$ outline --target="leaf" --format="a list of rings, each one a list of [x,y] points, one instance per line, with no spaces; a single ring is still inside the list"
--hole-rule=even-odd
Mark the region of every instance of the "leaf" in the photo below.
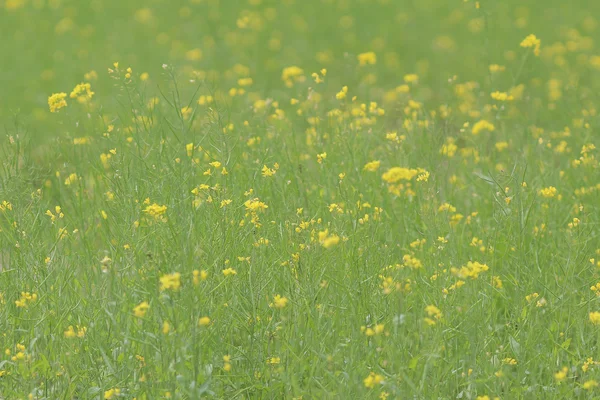
[[[510,336],[509,337],[509,342],[512,350],[514,354],[518,357],[520,353],[520,345],[512,335]]]
[[[567,350],[570,344],[572,339],[570,338],[566,339],[561,345],[561,349],[562,348],[566,350]]]
[[[409,369],[414,370],[416,369],[417,365],[419,360],[418,357],[413,357],[410,361],[408,367],[409,365]]]

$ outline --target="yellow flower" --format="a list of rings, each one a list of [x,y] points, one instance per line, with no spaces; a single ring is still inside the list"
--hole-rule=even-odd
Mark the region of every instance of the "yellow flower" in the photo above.
[[[226,276],[232,276],[237,274],[236,270],[230,267],[223,270],[222,271],[223,275]]]
[[[148,205],[144,210],[144,212],[150,216],[155,218],[156,219],[160,219],[162,215],[166,213],[167,209],[167,208],[166,204],[161,206],[155,203],[151,205]]]
[[[507,357],[502,360],[502,363],[506,365],[516,365],[518,364],[517,360],[513,358]]]
[[[377,55],[373,52],[366,52],[358,55],[357,58],[359,62],[359,65],[362,66],[369,64],[370,65],[376,64],[377,60]]]
[[[589,315],[589,319],[591,323],[595,325],[599,325],[600,323],[600,312],[594,311],[596,312],[590,312]]]
[[[69,98],[76,99],[82,103],[87,101],[92,98],[94,94],[95,93],[91,91],[91,85],[88,83],[83,83],[76,85],[76,86],[70,94]]]
[[[403,78],[405,83],[414,83],[418,82],[419,76],[416,74],[405,74]]]
[[[432,317],[436,319],[436,320],[440,320],[442,317],[442,315],[441,310],[434,305],[428,305],[425,309],[426,314],[427,312],[428,317]]]
[[[514,100],[514,97],[511,95],[505,92],[494,91],[496,92],[492,92],[491,95],[492,99],[499,101],[510,101]]]
[[[286,297],[283,297],[278,294],[274,296],[273,305],[276,308],[281,309],[287,306],[288,300]]]
[[[73,326],[69,326],[67,330],[64,331],[64,337],[67,338],[72,338],[76,337],[76,334],[74,329]]]
[[[340,92],[336,93],[336,99],[340,100],[345,99],[348,91],[348,86],[343,86]]]
[[[455,267],[451,268],[450,270],[452,274],[462,279],[470,278],[473,279],[477,279],[481,273],[488,271],[489,267],[485,264],[470,261],[466,263],[468,264],[459,269]]]
[[[135,316],[139,318],[143,318],[146,314],[148,310],[150,307],[148,302],[147,301],[143,301],[143,302],[139,304],[133,309],[134,313]]]
[[[483,131],[487,131],[486,130],[491,132],[495,130],[495,126],[493,124],[486,120],[480,120],[473,125],[472,129],[472,133],[473,135],[477,135]]]
[[[197,285],[202,281],[206,280],[208,276],[208,272],[204,270],[198,271],[199,270],[194,270],[193,273],[193,281],[194,285]]]
[[[247,211],[251,212],[255,212],[260,210],[264,210],[268,208],[268,204],[267,206],[264,202],[259,201],[259,199],[253,199],[251,200],[247,200],[244,204],[245,207]]]
[[[185,145],[186,149],[186,153],[188,157],[192,157],[194,148],[194,143],[189,143]]]
[[[544,188],[538,191],[538,194],[545,198],[552,198],[556,196],[557,194],[557,190],[555,187],[551,186]]]
[[[37,300],[37,294],[35,293],[25,292],[21,292],[19,300],[16,300],[15,303],[16,307],[21,308],[25,308],[29,305],[27,304]]]
[[[66,100],[67,94],[63,92],[59,93],[55,93],[51,95],[48,99],[48,103],[51,114],[52,113],[58,112],[58,110],[67,106],[67,104]]]
[[[590,390],[594,388],[598,387],[598,382],[594,380],[588,380],[583,384],[583,388],[586,390]]]
[[[520,44],[520,46],[524,48],[533,48],[534,50],[534,54],[539,57],[540,52],[541,40],[537,38],[535,34],[529,34]]]
[[[104,399],[107,400],[111,400],[115,398],[120,395],[121,392],[120,389],[116,388],[112,388],[104,392]]]
[[[283,69],[281,78],[284,82],[287,87],[292,87],[294,82],[302,82],[306,79],[303,75],[304,71],[300,68],[296,66],[291,66]]]
[[[203,317],[201,317],[198,322],[199,326],[204,327],[210,325],[211,321],[209,317],[205,316]]]
[[[161,291],[170,289],[175,291],[179,289],[181,285],[180,278],[181,274],[179,272],[170,274],[163,275],[160,279],[160,289]]]
[[[382,375],[377,374],[373,372],[371,372],[368,377],[363,380],[365,387],[369,388],[370,389],[374,388],[376,385],[381,384],[385,381]]]
[[[380,165],[380,161],[371,161],[364,165],[363,170],[371,172],[377,171],[379,169]]]
[[[397,182],[401,180],[412,180],[418,173],[417,169],[412,169],[400,167],[394,167],[386,171],[382,176],[383,180],[388,183],[393,183]]]
[[[327,229],[324,231],[319,232],[318,236],[319,242],[324,248],[328,248],[338,244],[340,240],[339,236],[335,235],[336,234],[330,235],[328,229]]]
[[[263,177],[270,177],[274,175],[277,171],[277,169],[275,168],[273,169],[266,166],[268,165],[264,165],[261,171]]]
[[[539,297],[539,294],[536,292],[526,296],[525,298],[528,303],[532,303],[531,302]]]
[[[185,56],[188,61],[197,61],[201,59],[203,54],[201,49],[197,48],[196,48],[186,52]]]
[[[80,338],[84,337],[87,331],[87,327],[83,327],[77,326],[77,330],[74,329],[73,326],[69,326],[64,332],[64,337],[67,338],[73,338],[77,337]]]
[[[562,369],[554,374],[554,377],[557,382],[561,382],[565,380],[567,376],[568,370],[568,368],[567,367],[563,367]]]

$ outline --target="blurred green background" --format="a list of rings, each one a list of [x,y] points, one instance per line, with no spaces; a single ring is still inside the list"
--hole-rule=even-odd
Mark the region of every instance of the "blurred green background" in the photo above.
[[[136,73],[149,72],[152,85],[160,83],[161,65],[167,63],[174,66],[182,79],[198,78],[192,71],[204,71],[199,77],[208,77],[217,85],[226,78],[225,71],[237,64],[247,66],[262,95],[267,95],[281,85],[281,69],[296,64],[307,70],[330,69],[330,79],[345,84],[356,82],[355,54],[374,50],[379,56],[376,78],[379,87],[398,85],[403,74],[415,72],[432,87],[443,88],[446,80],[452,76],[479,81],[492,63],[504,64],[513,60],[520,40],[529,33],[536,33],[546,45],[560,39],[575,40],[575,36],[596,37],[600,2],[540,0],[481,1],[478,9],[473,1],[407,0],[281,0],[220,1],[216,0],[136,1],[4,0],[0,12],[0,116],[6,125],[12,124],[16,115],[36,132],[43,133],[48,114],[47,97],[53,92],[69,91],[91,71],[97,71],[99,79],[93,85],[98,99],[109,95],[110,80],[105,71],[115,61],[133,68]],[[534,63],[526,73],[545,74],[543,67]],[[435,98],[436,93],[425,93],[425,98]],[[592,39],[588,51],[593,53],[594,44]]]

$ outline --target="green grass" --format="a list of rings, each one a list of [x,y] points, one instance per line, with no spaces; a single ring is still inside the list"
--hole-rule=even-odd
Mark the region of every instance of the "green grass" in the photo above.
[[[599,119],[600,63],[598,6],[587,2],[531,1],[396,1],[268,1],[228,2],[215,0],[102,2],[11,0],[0,2],[0,120],[3,129],[0,151],[0,399],[158,399],[237,398],[464,399],[599,398],[600,284],[600,226]],[[50,113],[49,96],[65,92],[68,105]],[[531,33],[541,40],[540,54],[519,44]],[[81,82],[89,83],[94,96],[69,97]],[[491,96],[497,91],[511,97],[507,102]]]

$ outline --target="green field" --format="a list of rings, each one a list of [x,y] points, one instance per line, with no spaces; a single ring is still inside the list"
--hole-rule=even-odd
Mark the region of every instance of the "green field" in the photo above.
[[[0,0],[0,399],[440,399],[600,399],[600,148],[600,4],[595,1],[521,0],[172,0]]]

